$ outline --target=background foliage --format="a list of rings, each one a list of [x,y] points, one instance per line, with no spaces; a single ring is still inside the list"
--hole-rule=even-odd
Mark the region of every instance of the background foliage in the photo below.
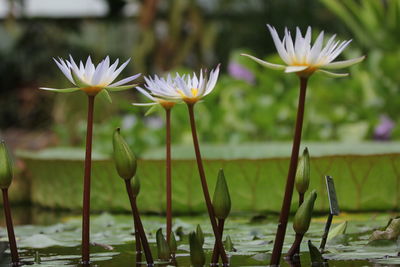
[[[187,72],[201,68],[212,68],[221,63],[223,72],[215,91],[196,107],[200,134],[202,142],[237,143],[253,141],[291,140],[298,91],[296,77],[265,69],[239,56],[240,52],[247,52],[274,62],[279,62],[270,36],[264,24],[269,23],[276,26],[280,32],[287,26],[293,30],[297,25],[304,30],[308,24],[313,27],[314,35],[322,29],[329,35],[337,33],[339,39],[353,39],[351,46],[344,54],[343,58],[366,54],[367,58],[363,63],[351,69],[351,76],[343,79],[332,79],[313,75],[308,93],[304,138],[310,140],[361,140],[374,138],[374,131],[384,115],[394,122],[394,129],[387,137],[397,140],[400,136],[398,124],[397,108],[400,103],[397,67],[400,54],[399,41],[400,4],[397,0],[333,1],[329,0],[247,1],[233,0],[120,1],[109,1],[108,15],[101,18],[29,18],[24,16],[17,18],[11,13],[0,26],[0,71],[2,75],[0,82],[0,126],[2,130],[21,129],[40,131],[51,128],[55,134],[57,144],[82,146],[85,128],[86,100],[81,93],[60,96],[36,90],[39,86],[58,87],[68,86],[67,81],[50,58],[59,56],[66,57],[71,54],[76,58],[84,59],[89,53],[96,61],[109,54],[113,58],[134,58],[124,73],[162,74],[168,71]],[[131,106],[130,102],[145,101],[133,89],[130,93],[114,93],[112,105],[99,99],[96,112],[95,147],[104,151],[110,151],[111,133],[115,127],[122,126],[124,134],[135,147],[137,152],[164,143],[163,111],[144,117],[145,110]],[[189,143],[190,137],[185,106],[181,105],[173,109],[173,143]],[[134,16],[124,16],[124,7],[136,3],[140,11]]]

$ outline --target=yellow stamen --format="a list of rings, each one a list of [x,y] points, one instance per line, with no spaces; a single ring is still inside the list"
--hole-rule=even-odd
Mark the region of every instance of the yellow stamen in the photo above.
[[[193,97],[197,97],[198,91],[198,89],[196,88],[192,88],[191,90]]]

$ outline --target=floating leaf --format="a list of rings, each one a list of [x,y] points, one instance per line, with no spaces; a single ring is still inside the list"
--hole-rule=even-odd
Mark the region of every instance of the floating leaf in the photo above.
[[[378,230],[374,231],[369,239],[369,243],[370,245],[373,241],[380,240],[397,240],[400,234],[400,218],[396,219],[392,219],[389,224],[384,231]]]

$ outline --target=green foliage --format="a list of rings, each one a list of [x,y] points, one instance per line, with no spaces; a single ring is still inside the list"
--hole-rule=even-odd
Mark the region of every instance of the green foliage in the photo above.
[[[162,230],[161,228],[157,230],[156,234],[156,238],[158,257],[159,259],[165,261],[169,261],[171,254],[169,246],[163,235]]]

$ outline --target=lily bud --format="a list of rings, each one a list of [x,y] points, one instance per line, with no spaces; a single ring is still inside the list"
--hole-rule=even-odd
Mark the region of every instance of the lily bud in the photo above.
[[[162,233],[162,229],[160,227],[156,233],[156,240],[157,244],[158,258],[161,260],[169,261],[171,255],[170,251],[169,246]]]
[[[299,160],[298,162],[295,181],[296,183],[296,189],[298,193],[303,194],[308,190],[310,179],[310,158],[309,153],[307,148],[305,148],[302,155]]]
[[[199,240],[197,235],[195,232],[191,232],[189,235],[190,255],[191,262],[194,267],[200,267],[204,266],[205,262],[205,254],[202,245]]]
[[[314,205],[317,195],[316,190],[313,190],[308,196],[298,209],[295,215],[293,222],[293,227],[296,233],[299,234],[304,235],[307,231],[310,225],[312,213]]]
[[[140,192],[141,185],[140,184],[140,180],[138,176],[137,175],[131,179],[131,185],[134,198],[135,197],[137,197]]]
[[[227,235],[224,244],[226,251],[231,252],[233,252],[237,250],[235,249],[232,241],[229,235]]]
[[[120,129],[118,127],[114,132],[113,137],[113,141],[114,159],[117,171],[120,177],[126,180],[128,180],[135,176],[136,172],[136,158],[134,154],[126,142],[123,138],[120,133]]]
[[[196,235],[199,241],[202,246],[204,245],[204,235],[200,225],[198,223],[196,230]]]
[[[169,248],[171,253],[175,254],[177,250],[177,243],[174,232],[171,232],[169,243]]]
[[[223,169],[220,169],[218,175],[217,181],[213,197],[213,205],[215,216],[219,219],[226,219],[228,216],[230,212],[231,208],[231,200]]]
[[[10,185],[12,181],[13,175],[12,165],[10,157],[6,146],[4,141],[1,141],[0,146],[0,188],[3,189],[7,189]]]

